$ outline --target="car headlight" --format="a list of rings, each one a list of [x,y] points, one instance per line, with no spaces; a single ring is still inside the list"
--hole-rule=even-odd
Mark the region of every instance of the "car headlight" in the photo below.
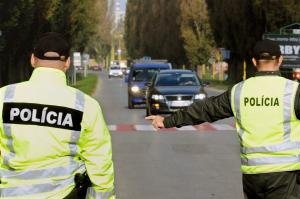
[[[131,90],[133,93],[138,93],[140,90],[141,89],[137,86],[133,86],[132,85]]]
[[[154,94],[156,95],[152,95],[152,99],[157,100],[163,100],[165,98],[161,95],[160,95]]]
[[[202,100],[206,98],[206,95],[202,93],[198,94],[196,94],[195,97],[196,100]]]

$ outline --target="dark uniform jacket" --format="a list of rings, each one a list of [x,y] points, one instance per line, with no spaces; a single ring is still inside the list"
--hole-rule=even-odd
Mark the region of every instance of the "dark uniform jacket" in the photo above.
[[[176,112],[169,116],[164,119],[164,124],[165,128],[178,127],[189,125],[193,125],[200,124],[206,122],[213,122],[222,119],[234,116],[231,106],[231,88],[229,90],[218,96],[211,97],[207,99],[202,101],[198,101],[194,103],[190,106]],[[300,94],[300,88],[298,88],[295,99],[295,107],[294,107],[297,118],[300,120],[300,100],[299,102]],[[275,75],[280,76],[280,71],[275,71],[273,72],[258,72],[255,76],[262,76]]]

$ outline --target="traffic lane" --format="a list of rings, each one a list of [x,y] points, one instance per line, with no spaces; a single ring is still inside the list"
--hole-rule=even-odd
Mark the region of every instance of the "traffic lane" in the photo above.
[[[101,72],[98,79],[97,88],[93,96],[99,101],[103,111],[103,114],[108,124],[124,124],[143,123],[144,121],[145,112],[144,109],[128,109],[127,102],[127,84],[125,83],[123,78],[113,78],[109,79],[107,72]]]
[[[116,187],[119,198],[189,198],[202,199],[213,198],[231,198],[229,199],[241,198],[241,183],[238,154],[236,147],[236,142],[232,143],[235,134],[231,132],[232,136],[229,137],[225,132],[214,134],[216,132],[189,132],[171,133],[166,132],[162,133],[141,131],[129,132],[117,132],[111,131],[113,148],[113,156],[116,173]],[[139,109],[129,110],[127,107],[127,86],[122,79],[115,78],[109,80],[106,73],[101,72],[95,97],[101,102],[102,108],[108,124],[122,124],[126,123],[133,124],[151,124],[144,120],[145,113],[145,109]],[[234,157],[233,152],[237,153]]]
[[[243,198],[242,191],[242,182],[240,170],[239,147],[236,140],[235,133],[231,131],[219,134],[209,132],[205,133],[192,133],[188,132],[184,133],[148,132],[132,132],[124,133],[112,132],[113,146],[113,153],[116,175],[116,190],[119,198],[124,199],[142,198],[147,199],[159,198],[166,199],[239,199]]]
[[[145,105],[140,105],[133,109],[128,109],[127,97],[127,83],[125,83],[123,78],[113,78],[109,79],[106,71],[98,72],[99,76],[96,92],[95,90],[94,96],[100,103],[106,120],[108,124],[147,124],[150,122],[143,120],[146,115]],[[220,94],[225,91],[222,91],[207,87],[206,90],[209,96],[214,96]],[[233,123],[232,119],[228,119],[223,121],[228,124]]]

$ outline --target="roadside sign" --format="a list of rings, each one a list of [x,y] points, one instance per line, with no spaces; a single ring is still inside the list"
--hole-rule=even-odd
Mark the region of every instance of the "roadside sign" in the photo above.
[[[84,53],[82,57],[82,61],[84,68],[84,77],[88,76],[87,75],[87,69],[89,62],[90,57],[89,54]]]
[[[81,53],[79,52],[74,52],[73,55],[73,64],[76,68],[77,67],[81,66]]]
[[[283,64],[280,66],[283,68],[300,68],[300,35],[294,34],[264,34],[263,38],[266,39],[268,39],[276,41],[280,45],[280,49],[283,56]]]
[[[84,53],[82,56],[82,61],[83,65],[88,65],[90,57],[89,54]]]
[[[222,56],[222,60],[226,60],[230,59],[230,54],[231,54],[230,50],[224,48],[220,48],[221,54]]]
[[[293,29],[293,34],[300,34],[300,29]]]

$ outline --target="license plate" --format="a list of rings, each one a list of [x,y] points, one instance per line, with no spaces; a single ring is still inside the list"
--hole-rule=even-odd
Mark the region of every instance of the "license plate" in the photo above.
[[[188,106],[193,102],[189,101],[172,101],[171,104],[172,107],[183,107]]]

